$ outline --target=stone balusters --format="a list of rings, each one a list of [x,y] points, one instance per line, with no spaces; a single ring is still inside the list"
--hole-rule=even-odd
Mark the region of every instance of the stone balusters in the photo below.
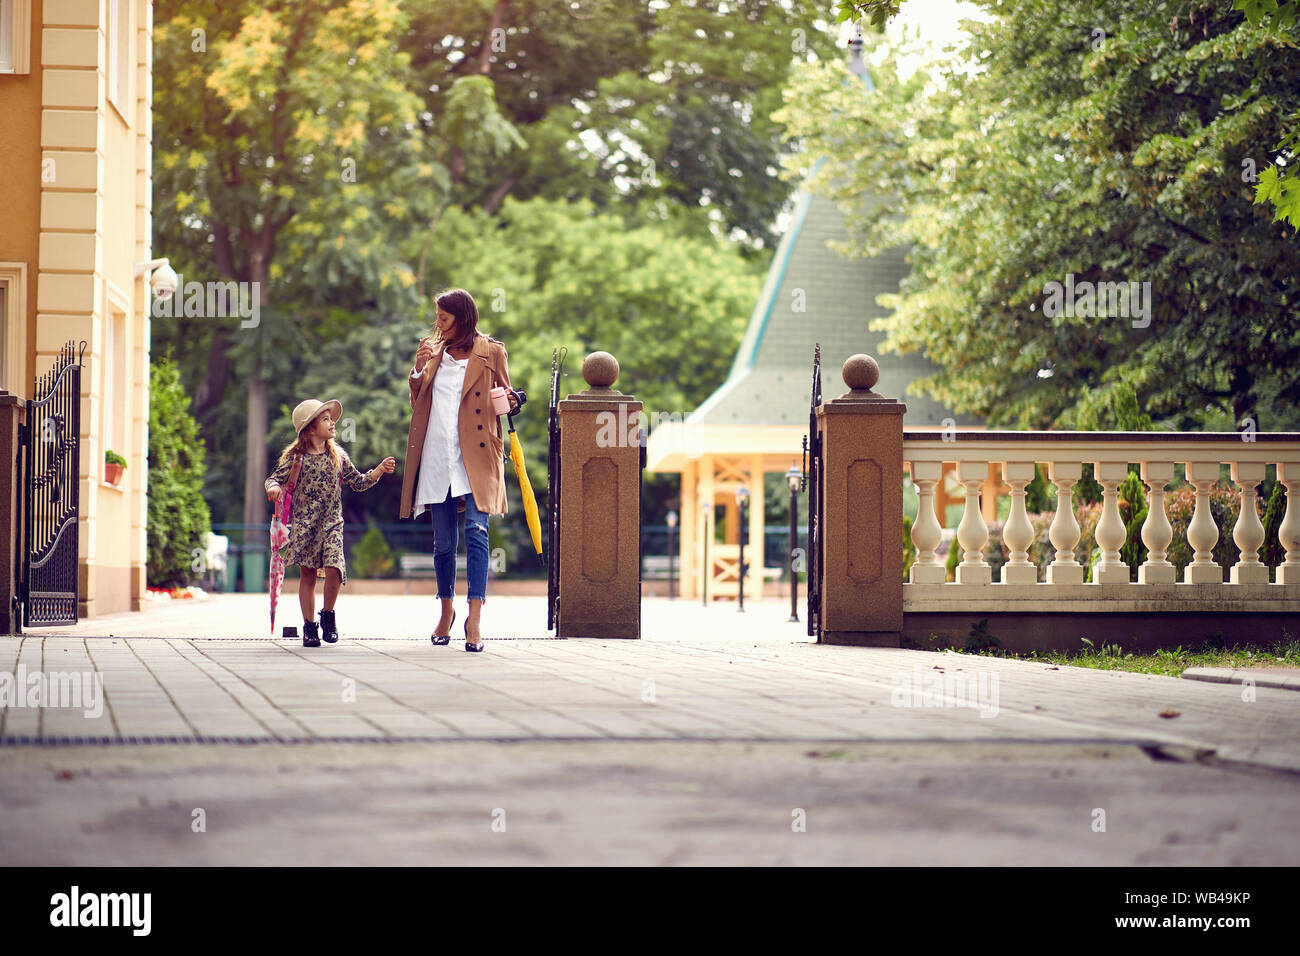
[[[1092,584],[1128,583],[1130,578],[1128,565],[1121,559],[1119,551],[1126,541],[1126,530],[1118,508],[1118,487],[1128,474],[1128,464],[1123,462],[1095,462],[1095,478],[1103,488],[1103,504],[1101,516],[1095,531],[1095,539],[1101,551],[1101,557],[1092,574]]]
[[[1100,556],[1090,576],[1093,585],[1129,584],[1132,572],[1121,556],[1129,532],[1120,514],[1119,489],[1131,465],[1112,459],[1126,456],[1138,463],[1147,492],[1147,510],[1140,534],[1148,555],[1137,570],[1136,585],[1166,586],[1183,585],[1269,585],[1270,571],[1261,558],[1266,541],[1259,491],[1271,462],[1276,462],[1278,482],[1286,489],[1286,511],[1277,535],[1286,560],[1277,567],[1275,581],[1278,586],[1300,586],[1300,461],[1276,461],[1293,451],[1294,444],[1274,455],[1255,447],[1239,452],[1226,441],[1190,440],[1183,448],[1163,441],[1135,441],[1132,448],[1115,448],[1115,444],[1093,455],[1076,440],[1071,447],[1053,448],[1053,439],[1025,442],[991,437],[984,442],[971,440],[960,445],[955,475],[965,492],[964,509],[956,535],[962,558],[955,575],[959,586],[992,584],[993,572],[983,553],[991,533],[979,501],[989,472],[997,465],[1010,492],[1010,510],[1001,532],[1008,559],[1001,569],[999,585],[1038,585],[1037,569],[1029,557],[1035,534],[1026,505],[1026,489],[1034,476],[1035,460],[1005,460],[1012,454],[1042,461],[1058,495],[1049,535],[1055,553],[1046,570],[1043,586],[1083,584],[1090,554],[1079,555],[1081,528],[1074,509],[1073,491],[1083,472],[1079,458],[1093,458],[1096,478],[1102,489],[1102,505],[1094,536]],[[943,475],[942,452],[933,439],[917,438],[912,467],[921,505],[911,537],[918,553],[909,578],[912,584],[941,584],[945,579],[945,556],[939,553],[943,530],[935,509],[936,489]],[[1180,573],[1169,557],[1175,534],[1166,494],[1182,458],[1187,481],[1194,491],[1194,508],[1185,535],[1194,559]],[[1210,500],[1223,464],[1228,466],[1240,504],[1233,529],[1217,527]],[[1241,556],[1226,576],[1213,554],[1221,536],[1231,533]],[[1051,460],[1052,451],[1077,456],[1074,460]]]
[[[1259,517],[1257,486],[1265,478],[1265,465],[1261,463],[1234,463],[1230,465],[1231,480],[1238,486],[1240,497],[1239,516],[1233,531],[1233,539],[1241,553],[1239,561],[1230,569],[1230,584],[1267,584],[1269,580],[1268,568],[1260,560],[1258,551],[1265,539],[1264,529]]]
[[[988,463],[984,461],[957,461],[956,466],[956,478],[965,488],[965,504],[963,516],[958,528],[957,537],[963,552],[963,559],[956,569],[956,580],[958,584],[975,585],[990,584],[992,580],[992,569],[983,556],[983,550],[989,539],[989,531],[981,513],[979,497],[980,487],[988,477]]]
[[[1001,464],[1004,480],[1011,488],[1010,497],[1011,505],[1008,518],[1003,527],[1003,539],[1009,551],[1009,561],[1002,567],[1001,584],[1037,584],[1037,567],[1028,560],[1028,550],[1034,539],[1034,531],[1025,507],[1026,485],[1034,479],[1034,462],[1003,462]]]
[[[1076,462],[1054,462],[1048,463],[1048,474],[1057,491],[1057,510],[1049,529],[1049,538],[1055,550],[1055,557],[1046,570],[1047,584],[1083,584],[1084,567],[1074,558],[1074,551],[1078,544],[1081,533],[1081,529],[1074,515],[1072,497],[1074,484],[1081,478],[1081,465]]]
[[[1283,484],[1286,489],[1287,506],[1283,520],[1279,528],[1279,543],[1285,551],[1285,561],[1276,569],[1276,582],[1283,584],[1300,584],[1300,462],[1291,461],[1277,463],[1277,480]]]
[[[1174,470],[1173,462],[1143,462],[1140,467],[1141,477],[1148,489],[1148,513],[1141,532],[1142,540],[1148,550],[1148,559],[1138,568],[1138,584],[1175,584],[1177,579],[1177,568],[1167,559],[1168,549],[1173,539],[1173,529],[1168,519],[1165,503],[1165,488],[1172,481]]]
[[[1193,516],[1188,528],[1187,539],[1194,552],[1194,561],[1184,569],[1184,584],[1223,583],[1222,569],[1213,559],[1213,549],[1218,540],[1219,532],[1211,514],[1210,503],[1210,488],[1219,476],[1219,462],[1189,461],[1186,465],[1186,478],[1195,488],[1195,503]]]
[[[945,560],[937,553],[942,539],[942,525],[935,513],[935,489],[943,474],[943,463],[939,461],[915,461],[911,463],[912,479],[918,490],[919,506],[917,519],[912,528],[912,540],[917,552],[915,561],[910,570],[909,579],[912,584],[944,583],[946,578]]]

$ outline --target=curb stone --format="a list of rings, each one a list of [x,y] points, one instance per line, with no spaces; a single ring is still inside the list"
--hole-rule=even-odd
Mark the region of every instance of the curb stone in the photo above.
[[[1252,680],[1256,686],[1300,691],[1300,671],[1289,669],[1278,670],[1261,668],[1246,668],[1242,669],[1209,667],[1193,667],[1184,671],[1181,676],[1186,679],[1218,683],[1242,683],[1246,680]]]

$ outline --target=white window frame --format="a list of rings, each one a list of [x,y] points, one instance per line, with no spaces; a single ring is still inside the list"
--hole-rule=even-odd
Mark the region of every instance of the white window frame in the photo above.
[[[129,0],[107,0],[108,28],[107,33],[106,86],[107,99],[125,122],[130,125],[128,105],[130,101],[131,79],[135,58],[132,52],[132,13],[133,3]]]
[[[0,44],[0,73],[11,73],[26,74],[32,72],[32,0],[0,0],[0,17],[4,22],[2,32],[4,42]]]
[[[25,398],[30,397],[26,375],[27,339],[27,264],[23,262],[0,262],[0,286],[4,287],[4,314],[0,315],[0,331],[3,335],[3,370],[4,380],[0,386],[10,393]]]
[[[101,460],[97,465],[101,482],[105,483],[102,453],[111,450],[130,460],[130,440],[131,424],[127,388],[129,376],[129,357],[126,346],[131,306],[129,298],[110,282],[105,281],[104,324],[104,345],[99,357],[103,370],[101,385]]]

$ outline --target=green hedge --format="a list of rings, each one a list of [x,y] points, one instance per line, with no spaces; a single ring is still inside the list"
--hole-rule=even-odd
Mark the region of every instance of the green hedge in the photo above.
[[[206,535],[210,530],[210,511],[202,495],[205,448],[199,436],[197,423],[189,413],[190,401],[181,383],[178,367],[169,359],[156,360],[150,366],[150,406],[148,463],[147,580],[150,587],[171,587],[183,585],[202,571],[202,565],[195,559],[206,551]]]

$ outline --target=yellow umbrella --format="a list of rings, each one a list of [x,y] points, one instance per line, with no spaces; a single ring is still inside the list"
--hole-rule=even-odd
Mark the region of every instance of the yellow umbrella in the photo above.
[[[514,465],[515,472],[520,484],[521,496],[528,525],[535,549],[540,560],[542,553],[540,521],[534,493],[526,471],[523,453],[513,422],[513,415],[508,415],[510,446],[510,458]],[[519,407],[526,401],[522,392],[516,392],[520,398]]]

